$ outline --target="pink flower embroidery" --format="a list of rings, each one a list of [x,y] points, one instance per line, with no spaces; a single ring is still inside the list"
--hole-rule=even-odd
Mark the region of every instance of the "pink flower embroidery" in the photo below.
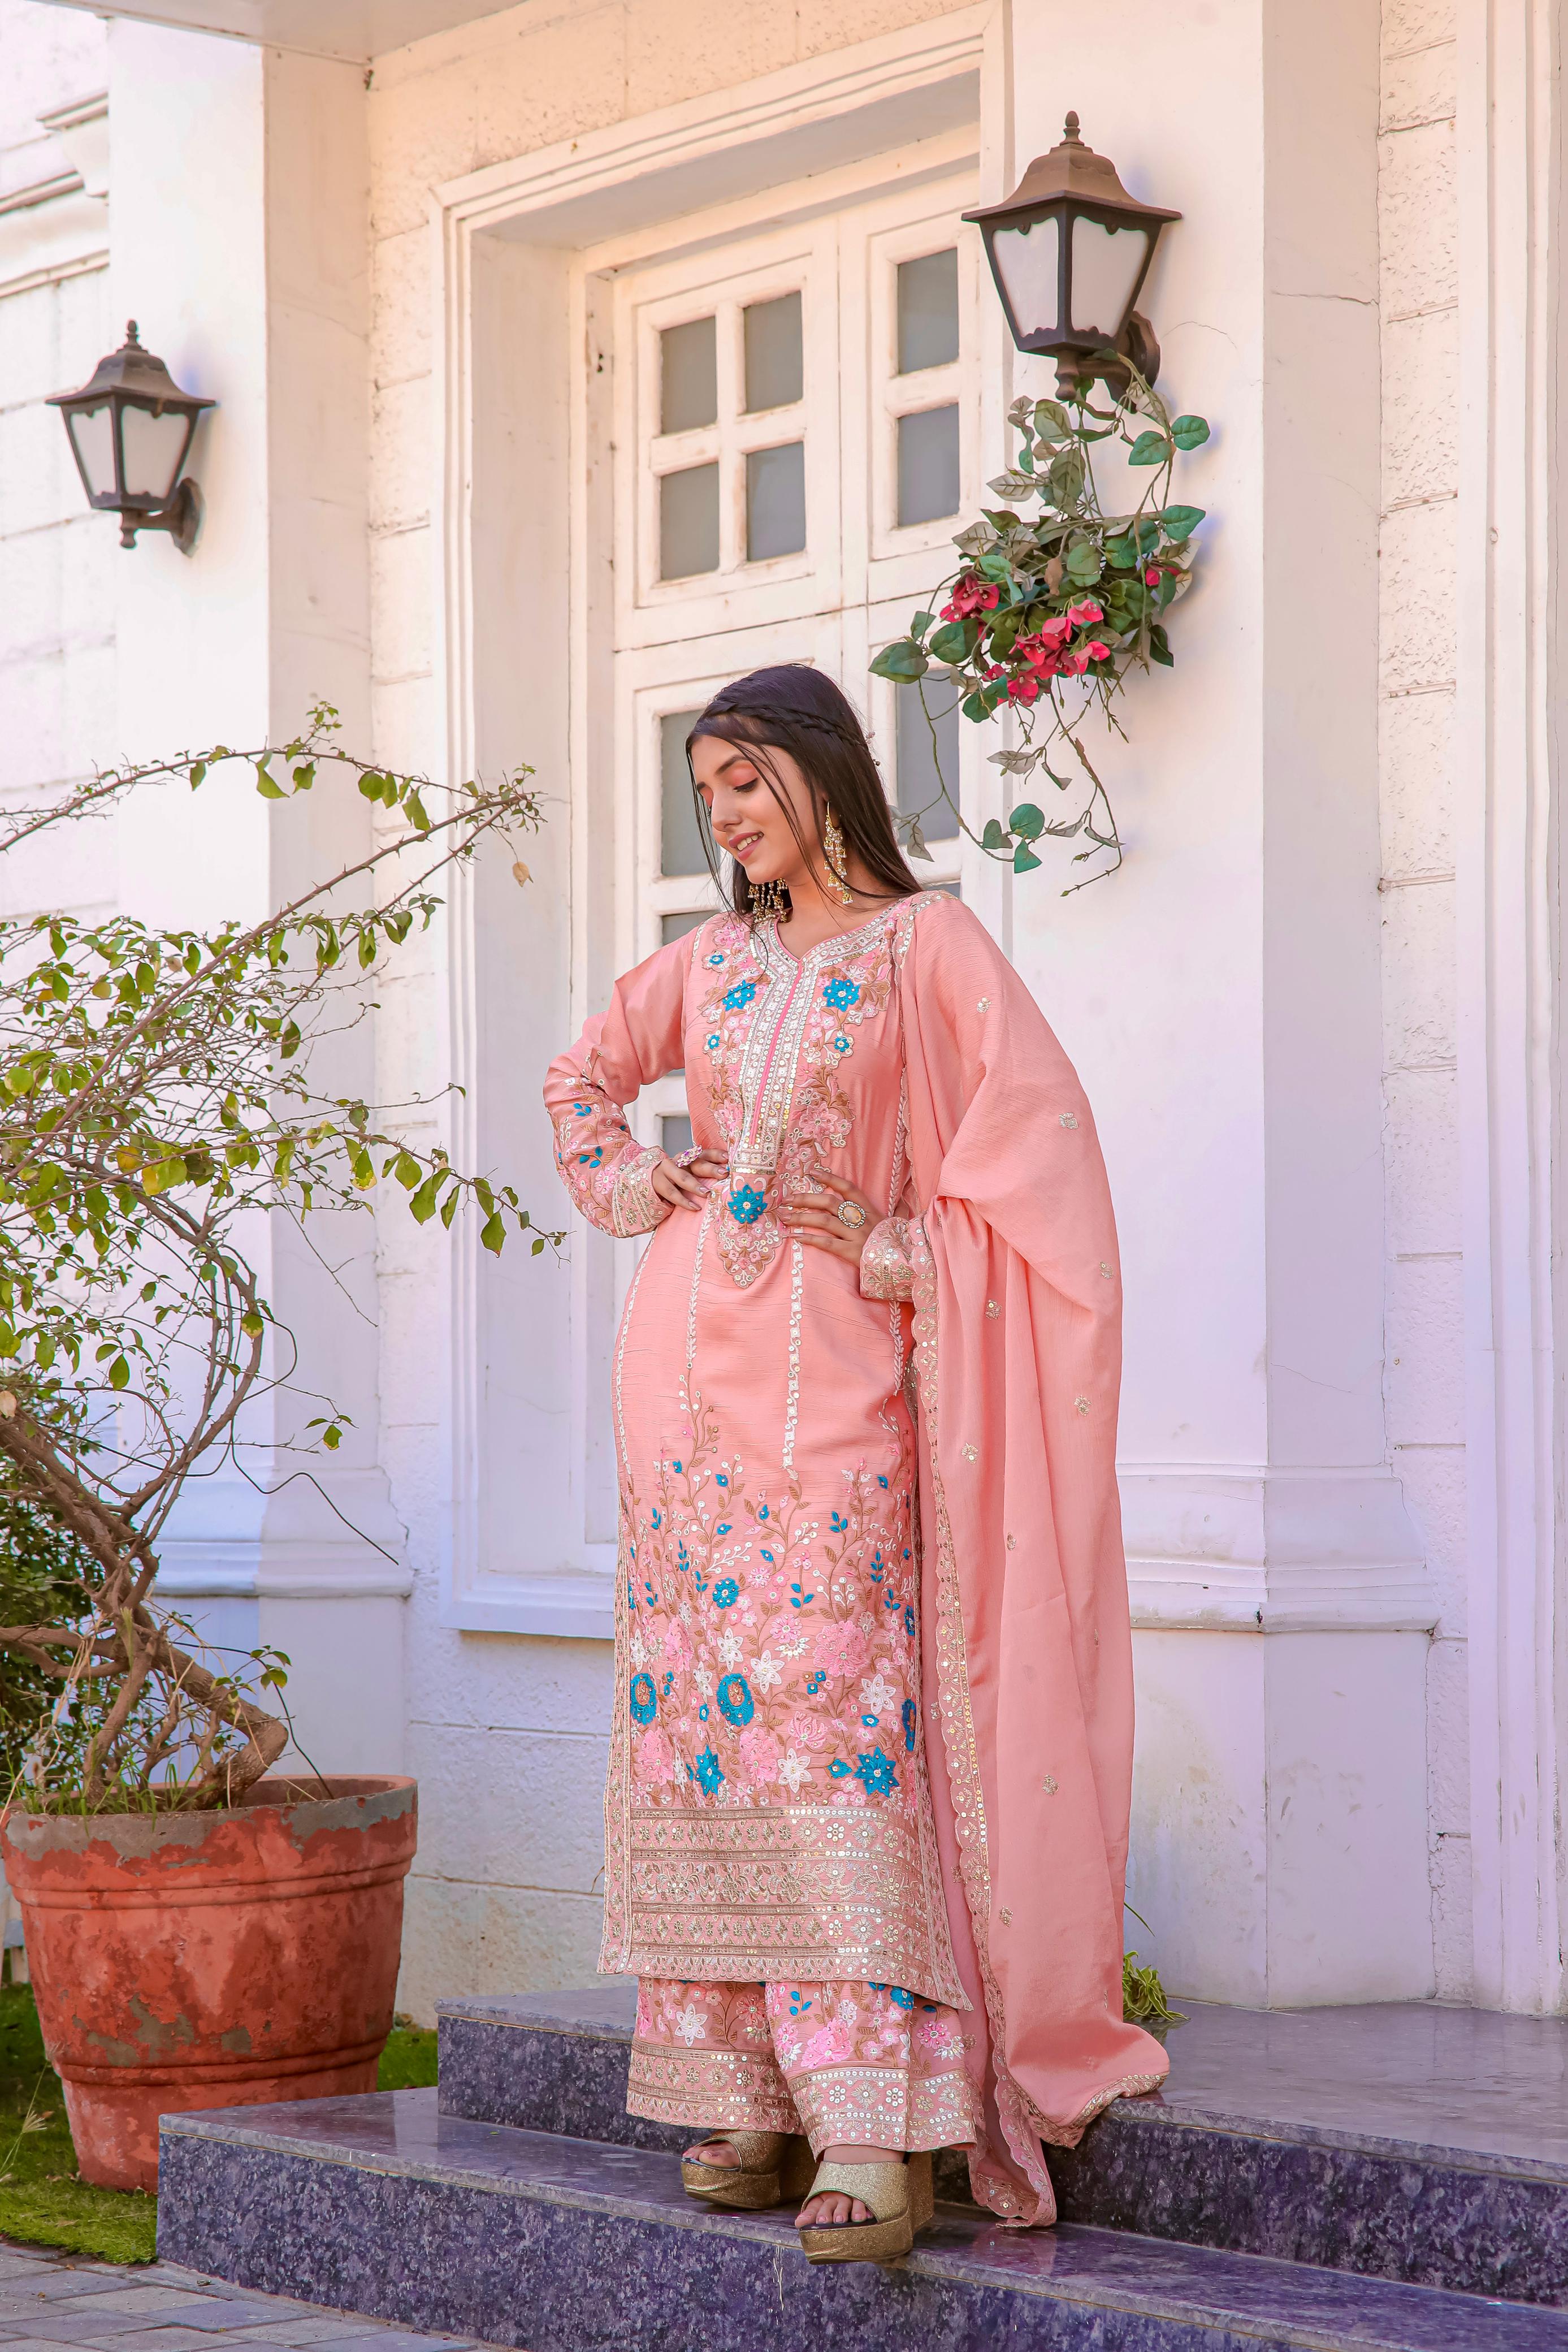
[[[813,1662],[818,1670],[832,1675],[852,1676],[859,1674],[868,1662],[868,1647],[865,1637],[857,1626],[848,1623],[837,1623],[823,1628],[817,1636]]]
[[[743,1732],[739,1741],[739,1753],[747,1786],[758,1787],[770,1783],[779,1778],[779,1750],[778,1740],[762,1726],[755,1724]]]
[[[854,2040],[852,2032],[847,2026],[835,2021],[813,2033],[801,2048],[796,2063],[801,2072],[847,2063],[854,2055]]]
[[[649,1785],[665,1784],[674,1778],[674,1758],[670,1741],[663,1730],[654,1726],[645,1731],[635,1745],[634,1772],[639,1780]]]

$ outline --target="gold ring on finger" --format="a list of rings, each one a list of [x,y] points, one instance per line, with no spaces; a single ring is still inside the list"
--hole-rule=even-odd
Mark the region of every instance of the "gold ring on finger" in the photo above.
[[[844,1200],[839,1206],[836,1212],[837,1220],[849,1230],[855,1231],[863,1226],[867,1218],[867,1212],[861,1204],[852,1200]]]

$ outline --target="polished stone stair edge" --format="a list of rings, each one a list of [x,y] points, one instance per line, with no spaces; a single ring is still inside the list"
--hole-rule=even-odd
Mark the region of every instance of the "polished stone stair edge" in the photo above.
[[[1004,2231],[976,2213],[940,2208],[937,2226],[903,2265],[812,2267],[800,2255],[788,2214],[721,2215],[693,2209],[668,2156],[439,2116],[432,2093],[418,2091],[164,2118],[162,2130],[159,2254],[241,2285],[537,2352],[789,2352],[816,2342],[857,2352],[1568,2352],[1568,2314],[1098,2230]]]
[[[1047,2151],[1062,2220],[1475,2294],[1550,2304],[1568,2300],[1568,2199],[1559,2172],[1535,2177],[1527,2162],[1301,2125],[1272,2127],[1197,2109],[1129,2099],[1116,2104],[1075,2149]],[[552,2016],[548,1997],[442,2003],[438,2014],[441,2112],[455,2117],[669,2153],[689,2143],[691,2133],[624,2113],[629,2025],[610,2012],[598,2019]],[[938,2193],[955,2200],[967,2195],[962,2158],[939,2158]]]

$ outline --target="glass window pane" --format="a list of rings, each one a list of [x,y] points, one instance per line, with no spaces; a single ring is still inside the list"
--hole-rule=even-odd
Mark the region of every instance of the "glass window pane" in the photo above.
[[[693,1141],[692,1125],[688,1116],[667,1116],[661,1118],[661,1145],[665,1154],[672,1158],[691,1148]]]
[[[68,427],[78,456],[78,464],[91,497],[111,497],[117,492],[111,409],[108,403],[88,411],[67,411]]]
[[[717,415],[716,320],[711,315],[661,332],[661,432],[674,433],[713,425]]]
[[[1060,236],[1057,220],[1053,218],[1019,228],[998,230],[993,240],[993,253],[1020,334],[1051,333],[1058,325]]]
[[[958,511],[960,491],[959,409],[955,404],[898,418],[897,465],[898,524],[904,527],[946,517]]]
[[[746,409],[752,413],[798,403],[803,395],[802,297],[799,291],[745,309],[744,314]]]
[[[122,446],[126,493],[166,501],[174,486],[174,478],[190,428],[186,415],[170,409],[160,415],[138,407],[126,407],[122,418]]]
[[[931,680],[925,684],[925,708],[922,706],[920,686],[909,682],[895,688],[895,764],[896,803],[901,814],[918,816],[927,844],[956,838],[960,831],[956,808],[941,796],[943,783],[956,803],[959,789],[959,731],[961,721],[956,691]]]
[[[661,918],[661,943],[666,945],[674,940],[687,934],[706,920],[713,908],[706,912],[695,912],[667,915]]]
[[[716,462],[662,476],[660,482],[660,577],[668,581],[717,570],[719,561],[719,468]]]
[[[804,444],[800,442],[747,454],[747,561],[756,562],[801,551],[806,546]]]
[[[898,372],[901,375],[952,362],[959,356],[957,251],[951,248],[898,265],[896,288]]]
[[[1081,216],[1073,220],[1071,249],[1072,267],[1071,298],[1073,327],[1081,333],[1098,331],[1108,340],[1114,339],[1132,299],[1134,288],[1147,249],[1147,229],[1107,227]]]
[[[661,873],[671,877],[706,873],[708,868],[685,746],[686,737],[699,712],[695,709],[662,716],[660,722],[662,788],[661,814]]]

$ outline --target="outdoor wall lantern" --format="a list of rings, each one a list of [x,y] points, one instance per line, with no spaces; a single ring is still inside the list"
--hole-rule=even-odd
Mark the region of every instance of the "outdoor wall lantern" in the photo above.
[[[120,514],[121,546],[133,547],[138,530],[168,530],[183,553],[191,553],[201,522],[202,502],[198,486],[181,476],[202,411],[216,404],[179,391],[162,361],[142,348],[132,319],[122,348],[100,360],[91,380],[79,390],[49,397],[48,404],[60,408],[90,507]]]
[[[1077,112],[1067,114],[1062,142],[1030,164],[1018,188],[1004,201],[964,215],[982,229],[990,267],[1013,339],[1020,351],[1054,357],[1062,396],[1081,399],[1096,377],[1119,393],[1129,382],[1124,362],[1130,360],[1151,383],[1158,373],[1160,350],[1149,321],[1134,310],[1163,225],[1182,216],[1177,211],[1138,204],[1124,189],[1113,163],[1082,142]]]

